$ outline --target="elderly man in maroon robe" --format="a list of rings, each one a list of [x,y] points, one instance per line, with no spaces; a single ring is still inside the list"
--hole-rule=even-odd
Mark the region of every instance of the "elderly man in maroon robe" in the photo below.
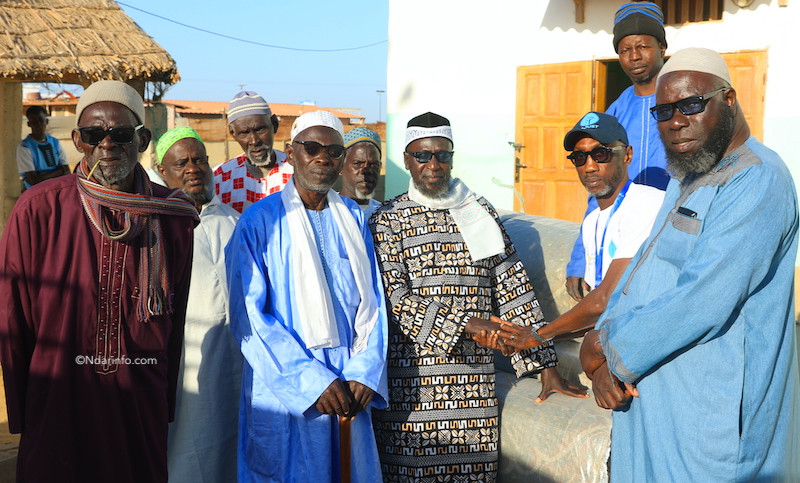
[[[119,81],[99,81],[86,89],[77,107],[77,126],[72,135],[75,146],[84,156],[76,173],[43,182],[26,191],[15,204],[0,242],[0,349],[10,430],[21,435],[17,465],[17,481],[100,482],[163,482],[167,480],[166,456],[168,423],[173,417],[192,255],[193,229],[198,220],[194,204],[178,191],[151,185],[137,158],[147,148],[152,135],[143,125],[145,114],[142,98],[133,88]]]

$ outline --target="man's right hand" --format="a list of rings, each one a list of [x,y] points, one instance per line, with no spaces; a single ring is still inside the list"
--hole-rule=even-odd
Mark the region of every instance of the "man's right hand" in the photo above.
[[[349,380],[351,381],[347,381],[347,385],[353,397],[353,403],[351,407],[351,417],[355,417],[360,412],[369,405],[375,392],[367,386],[357,381]]]
[[[583,299],[585,294],[589,292],[590,288],[583,278],[579,277],[571,276],[567,278],[565,286],[568,293],[573,299],[579,302]]]
[[[351,390],[342,380],[337,378],[327,388],[318,399],[315,405],[317,410],[322,414],[335,415],[342,417],[347,417],[351,416],[351,407],[353,403],[353,399]]]
[[[594,373],[588,375],[592,381],[592,389],[598,406],[607,409],[616,409],[625,406],[631,400],[631,396],[622,384],[608,369],[607,363],[603,363]]]

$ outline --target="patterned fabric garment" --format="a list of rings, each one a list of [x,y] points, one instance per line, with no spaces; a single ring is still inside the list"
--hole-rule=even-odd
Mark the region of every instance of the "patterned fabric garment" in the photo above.
[[[224,204],[229,205],[240,213],[252,204],[264,198],[270,194],[281,191],[293,174],[293,167],[287,162],[285,153],[275,150],[276,162],[266,178],[256,178],[249,171],[246,164],[246,154],[244,153],[218,166],[214,170],[215,186],[216,194]]]
[[[495,393],[495,371],[492,351],[478,345],[463,329],[471,316],[488,319],[492,314],[521,325],[543,326],[545,322],[537,300],[521,262],[505,230],[501,227],[506,246],[505,253],[474,262],[449,210],[433,210],[410,200],[406,193],[379,208],[370,221],[388,300],[390,332],[388,370],[390,404],[388,410],[375,410],[373,418],[385,482],[428,482],[495,481],[498,467],[498,408]],[[549,345],[512,356],[512,363],[518,376],[528,375],[556,365],[556,351]],[[501,224],[494,208],[482,197],[478,201]]]

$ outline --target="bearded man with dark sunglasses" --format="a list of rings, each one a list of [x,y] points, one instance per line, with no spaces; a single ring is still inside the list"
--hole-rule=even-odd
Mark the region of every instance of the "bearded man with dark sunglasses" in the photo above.
[[[443,481],[496,481],[498,468],[499,412],[495,389],[493,349],[508,350],[496,343],[498,335],[513,336],[500,328],[503,320],[535,330],[546,324],[536,297],[517,253],[491,204],[451,176],[454,155],[452,129],[447,118],[428,112],[409,121],[406,131],[405,165],[411,175],[409,190],[380,206],[370,220],[389,307],[390,325],[388,376],[391,393],[389,410],[375,411],[374,416],[384,482],[425,481],[429,475],[437,475]],[[577,397],[588,397],[583,391],[561,378],[556,370],[557,359],[552,344],[548,343],[513,354],[511,361],[518,377],[541,373],[542,389],[538,401],[543,401],[554,391]],[[497,332],[493,341],[488,334]]]
[[[76,173],[44,181],[27,190],[16,203],[0,242],[0,350],[11,433],[21,433],[17,467],[18,481],[74,481],[167,482],[167,425],[174,415],[192,256],[193,230],[199,219],[193,202],[178,191],[151,184],[138,159],[150,143],[150,131],[143,127],[146,112],[141,97],[133,87],[118,81],[99,81],[86,88],[77,106],[77,126],[72,135],[74,145],[83,156]]]
[[[284,189],[249,207],[241,218],[225,251],[230,294],[230,326],[244,356],[239,435],[239,481],[338,482],[340,473],[339,420],[349,421],[352,438],[350,469],[353,483],[373,483],[381,479],[370,409],[386,407],[388,396],[385,375],[387,327],[384,297],[374,257],[372,240],[362,211],[356,203],[332,190],[344,163],[343,128],[341,121],[328,111],[318,111],[300,115],[291,128],[291,142],[286,145],[286,156],[295,173]]]
[[[611,294],[631,260],[650,233],[664,198],[664,191],[649,186],[633,183],[628,176],[628,169],[633,153],[626,131],[614,116],[598,112],[588,112],[564,137],[564,149],[571,152],[567,157],[575,166],[579,179],[598,206],[585,217],[581,229],[586,257],[586,269],[584,278],[591,289],[578,304],[535,333],[510,324],[504,324],[504,329],[516,336],[512,339],[504,339],[505,344],[518,350],[536,347],[555,337],[581,335],[588,329],[592,328],[606,308]]]
[[[676,52],[659,72],[654,113],[668,157],[668,169],[674,173],[651,235],[630,263],[595,329],[586,335],[581,351],[581,364],[593,383],[598,405],[614,410],[611,452],[611,480],[616,482],[705,481],[800,481],[800,398],[795,337],[795,318],[793,285],[798,237],[798,209],[795,185],[782,159],[751,135],[724,59],[709,49],[691,48]]]

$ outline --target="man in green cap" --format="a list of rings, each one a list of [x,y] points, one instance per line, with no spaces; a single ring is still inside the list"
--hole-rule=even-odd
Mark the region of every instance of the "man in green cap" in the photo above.
[[[164,133],[156,146],[157,170],[169,188],[179,188],[193,200],[200,214],[200,223],[194,230],[193,266],[186,315],[183,354],[177,395],[175,421],[170,425],[168,456],[170,482],[236,481],[236,444],[238,432],[238,412],[241,381],[242,358],[238,345],[229,329],[227,284],[224,251],[240,215],[236,210],[222,203],[214,193],[214,180],[203,141],[195,131],[188,127],[178,127]]]

